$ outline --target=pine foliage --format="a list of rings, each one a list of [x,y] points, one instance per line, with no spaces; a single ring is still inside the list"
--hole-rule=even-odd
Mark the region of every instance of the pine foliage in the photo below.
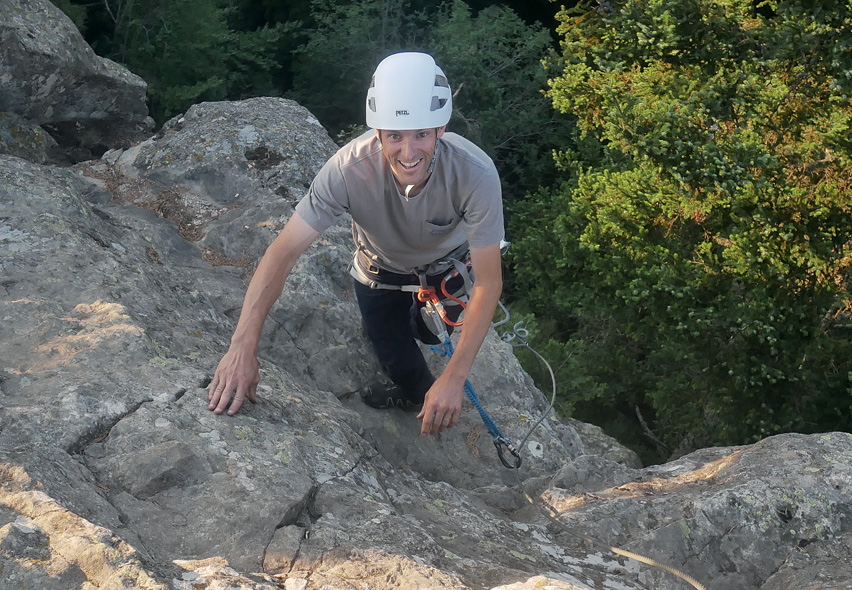
[[[549,317],[555,344],[560,342],[571,382],[596,384],[570,393],[574,410],[600,420],[636,422],[635,409],[647,420],[646,432],[668,450],[699,445],[742,443],[779,432],[852,429],[852,354],[849,281],[852,160],[850,136],[852,76],[852,13],[847,2],[765,2],[757,6],[750,0],[629,0],[583,4],[560,13],[561,56],[548,62],[553,106],[576,117],[581,134],[574,149],[561,152],[561,164],[572,171],[571,183],[534,195],[515,215],[516,288],[542,321]]]

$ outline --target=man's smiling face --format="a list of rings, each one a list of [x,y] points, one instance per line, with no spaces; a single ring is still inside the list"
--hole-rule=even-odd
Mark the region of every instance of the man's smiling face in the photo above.
[[[444,134],[445,126],[436,129],[404,130],[377,130],[377,134],[381,142],[384,157],[388,162],[401,191],[405,192],[406,186],[414,186],[409,192],[409,196],[414,196],[420,192],[428,179],[430,172],[429,168],[435,152],[437,140]]]

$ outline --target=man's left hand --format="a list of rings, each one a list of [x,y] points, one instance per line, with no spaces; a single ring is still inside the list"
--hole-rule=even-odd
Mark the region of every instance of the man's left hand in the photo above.
[[[417,416],[422,420],[421,435],[437,434],[453,426],[458,422],[464,393],[464,386],[476,356],[491,325],[491,321],[502,290],[502,274],[499,243],[487,247],[470,249],[472,263],[476,273],[476,278],[464,316],[464,327],[461,333],[454,353],[441,375],[426,394],[423,410]]]
[[[417,418],[422,420],[421,435],[437,434],[456,425],[459,419],[462,403],[464,381],[460,384],[454,382],[445,375],[441,375],[435,382],[425,396],[424,405]]]

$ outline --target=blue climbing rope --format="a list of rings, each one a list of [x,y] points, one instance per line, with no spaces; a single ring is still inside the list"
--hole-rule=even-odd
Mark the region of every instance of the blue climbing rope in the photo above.
[[[510,469],[518,469],[521,464],[521,459],[520,454],[515,446],[507,439],[502,434],[499,428],[480,403],[472,385],[468,379],[465,379],[464,390],[468,398],[472,404],[477,410],[493,440],[493,442],[497,450],[499,459],[504,466]],[[451,358],[454,351],[453,345],[449,335],[445,335],[441,346],[431,346],[432,350],[444,356]],[[514,459],[510,461],[505,454],[506,450],[512,455]]]

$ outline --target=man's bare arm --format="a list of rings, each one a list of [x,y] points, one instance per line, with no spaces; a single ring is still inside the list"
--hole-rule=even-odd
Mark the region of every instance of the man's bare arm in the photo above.
[[[491,325],[494,313],[502,291],[502,279],[501,256],[499,243],[483,248],[471,248],[471,259],[476,278],[468,306],[464,315],[464,323],[459,341],[452,358],[441,375],[426,395],[424,406],[418,417],[422,419],[421,434],[436,434],[456,424],[460,415],[464,384],[468,376],[475,358]]]
[[[253,276],[245,297],[237,326],[232,337],[229,350],[219,363],[208,391],[209,409],[220,415],[227,407],[227,414],[232,415],[238,411],[246,397],[253,402],[257,402],[256,391],[259,380],[257,353],[263,324],[272,306],[282,292],[285,281],[299,257],[319,235],[298,213],[294,214],[266,251]]]

